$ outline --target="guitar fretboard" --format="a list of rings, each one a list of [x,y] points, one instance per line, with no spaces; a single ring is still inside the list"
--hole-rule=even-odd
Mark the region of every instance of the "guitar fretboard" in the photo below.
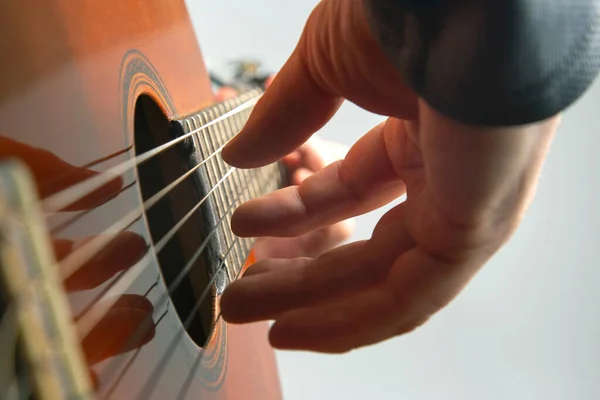
[[[184,118],[175,122],[183,134],[194,133],[185,145],[194,148],[193,163],[204,162],[203,171],[212,201],[216,220],[221,221],[217,226],[222,256],[226,266],[226,271],[230,282],[236,278],[244,264],[253,242],[250,238],[237,238],[230,230],[231,216],[235,208],[244,202],[280,188],[285,184],[286,172],[281,163],[274,163],[261,168],[247,170],[238,169],[226,164],[221,157],[220,149],[241,130],[253,109],[244,105],[255,100],[261,94],[261,90],[253,90]],[[219,121],[210,125],[215,120]]]

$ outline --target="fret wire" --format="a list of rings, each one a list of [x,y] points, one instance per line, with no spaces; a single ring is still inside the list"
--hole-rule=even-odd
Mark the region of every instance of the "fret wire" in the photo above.
[[[203,135],[203,140],[204,144],[209,151],[212,152],[214,147],[213,144],[213,138],[216,133],[216,129],[217,123],[211,127],[206,135]],[[215,201],[217,206],[217,213],[220,214],[224,208],[223,204],[224,205],[222,189],[224,185],[222,185],[217,192],[215,197]],[[211,160],[210,164],[210,168],[213,176],[215,180],[222,175],[217,168],[218,158],[220,157],[216,157]],[[211,108],[207,113],[207,118],[212,120],[216,117]]]
[[[213,139],[216,134],[218,124],[216,124],[211,127],[206,135],[203,135],[203,142],[205,147],[211,152],[214,147],[214,143]],[[225,201],[222,190],[225,185],[221,185],[216,193],[215,200],[217,211],[217,215],[226,215],[223,213]],[[219,228],[221,232],[219,239],[224,242],[222,246],[227,247],[231,242],[228,238],[227,228],[226,230],[221,224]],[[219,157],[215,157],[209,165],[213,176],[217,177],[221,175],[221,174],[217,167]],[[206,114],[206,118],[211,120],[215,118],[215,114],[211,108]],[[233,278],[233,276],[228,268],[226,268],[227,276],[230,282]],[[235,176],[235,173],[231,174]],[[230,263],[226,263],[227,266]]]
[[[265,176],[265,169],[261,169],[259,173],[258,174],[257,181],[261,181]],[[271,183],[269,181],[269,185],[267,190],[271,191],[272,187]]]
[[[175,291],[179,286],[197,260],[205,249],[208,244],[217,231],[215,226],[199,246],[199,247],[183,269],[179,273],[168,287],[166,292],[161,296],[154,305],[156,307],[160,307],[169,300],[169,293]],[[247,195],[251,185],[247,184],[244,186],[238,187],[237,195],[232,200],[228,208],[228,213],[233,210],[237,201],[243,196]],[[129,340],[122,348],[129,348],[137,343],[133,343]],[[107,370],[117,370],[111,366],[119,360],[114,360]],[[139,333],[139,329],[130,336],[135,338]],[[216,223],[219,225],[223,224],[224,216]],[[215,278],[219,274],[219,270],[214,273]],[[206,287],[210,287],[210,283],[209,285]]]
[[[233,177],[234,183],[237,186],[242,185],[240,184],[245,183],[247,182],[242,182],[241,176],[243,176],[247,174],[247,170],[246,169],[242,169],[237,171],[239,172]],[[247,195],[251,196],[251,192]],[[245,201],[248,199],[245,199],[241,201]]]
[[[205,130],[201,136],[199,134],[198,138],[203,155],[206,151],[207,154],[214,152],[212,144],[209,139],[214,133],[214,125]],[[209,176],[209,180],[213,182],[217,180],[219,176],[214,167],[215,159],[219,157],[214,157],[216,158],[212,159],[206,164],[207,172]],[[210,120],[214,119],[214,115],[211,112],[211,110],[207,110],[202,112],[199,116],[201,122]],[[217,214],[220,210],[221,205],[218,200],[219,194],[219,189],[215,193],[215,203]]]
[[[225,123],[231,127],[230,129],[237,135],[243,127],[245,123],[246,119],[242,120],[240,118],[236,118],[225,121]],[[245,245],[244,248],[240,248],[238,252],[238,259],[236,263],[236,267],[240,269],[242,268],[246,259],[248,255],[248,250]],[[247,170],[243,170],[240,174],[236,174],[235,179],[238,185],[242,184],[240,179],[241,175],[246,175],[250,172]],[[248,191],[248,196],[242,199],[238,205],[250,199],[251,195]]]
[[[239,199],[236,205],[236,207],[243,203],[243,202],[247,200],[250,195],[250,186],[246,181],[245,185],[248,186],[249,190],[244,193],[243,197]],[[247,170],[243,169],[245,170],[238,170],[239,173],[234,177],[234,180],[236,185],[240,185],[242,184],[239,178],[240,175],[243,174],[247,173]],[[239,268],[238,262],[237,259],[240,259],[239,254],[240,252],[238,248],[237,253],[237,255],[236,260],[232,261],[232,263],[235,267],[235,269]],[[229,224],[231,227],[231,216],[229,220]]]
[[[233,278],[233,272],[231,268],[234,266],[234,260],[237,253],[237,247],[234,246],[232,250],[229,254],[226,263],[226,267],[231,280]],[[225,219],[224,225],[227,227],[226,232],[226,243],[233,243],[234,239],[234,236],[230,229],[230,215],[228,214]],[[211,138],[212,140],[223,141],[224,138],[222,128],[220,124],[215,124],[215,135]],[[216,166],[219,171],[223,171],[223,163],[221,158],[219,158],[216,163]],[[228,185],[224,185],[223,190],[225,192],[224,196],[227,197],[228,190],[227,189]],[[235,177],[235,173],[232,180],[228,182],[231,183]]]
[[[233,130],[229,124],[226,128],[224,121],[220,121],[216,126],[215,124],[218,135],[217,135],[221,142],[227,142],[230,137],[232,132],[237,132],[237,129]],[[237,246],[232,253],[231,258],[238,260],[242,257],[242,252]],[[231,224],[231,218],[228,214],[227,223],[228,227],[227,232],[229,240],[233,240],[234,235],[230,228]],[[220,171],[226,170],[226,166],[224,162],[220,156],[217,161],[218,166]],[[232,184],[230,180],[226,186],[222,189],[226,192],[233,193]],[[217,107],[220,113],[225,112],[225,104],[219,104]],[[230,264],[234,270],[239,261],[237,263],[234,259]]]
[[[223,233],[222,238],[224,242],[224,247],[228,247],[229,243],[233,243],[233,239],[227,223],[229,214],[224,213],[221,215],[225,216],[224,222],[222,228]],[[213,147],[215,142],[219,142],[220,133],[219,124],[214,124],[211,134],[206,136],[206,139]],[[213,165],[216,175],[222,174],[222,170],[220,164],[220,157],[216,157]],[[225,260],[225,267],[230,283],[234,277],[230,268],[231,264],[227,258]],[[223,185],[220,189],[219,195],[222,203],[226,204],[226,194],[223,193],[227,185]],[[215,112],[211,109],[209,113],[211,119],[214,118]],[[235,175],[235,173],[233,173],[232,180]],[[230,254],[226,257],[230,257],[231,251]]]
[[[214,124],[211,134],[206,136],[207,141],[210,143],[210,146],[215,146],[215,143],[218,143],[217,139],[222,135],[219,128],[219,124]],[[224,171],[221,167],[221,157],[215,157],[213,165],[214,170],[217,175],[221,175]],[[225,200],[226,196],[223,192],[228,184],[221,186],[220,196],[222,203],[225,204]],[[211,118],[214,118],[214,113],[213,115],[212,109],[210,113]]]
[[[248,197],[246,201],[257,198],[260,195],[257,191],[256,183],[254,180],[255,171],[251,170],[245,170],[244,179],[244,181],[249,183],[248,184],[250,185],[250,189],[248,193]]]
[[[227,120],[223,122],[228,126],[230,132],[234,132],[234,135],[232,135],[232,137],[236,135],[238,134],[243,127],[243,126],[242,122],[235,122],[231,119],[227,119]],[[239,180],[239,176],[237,173],[236,175],[236,184],[240,184]],[[233,103],[234,102],[230,100],[229,107],[231,107],[231,103]],[[228,136],[227,140],[231,139]],[[224,161],[223,162],[225,165]]]
[[[258,174],[255,170],[254,172],[253,170],[251,178],[253,189],[253,198],[255,198],[259,197],[259,191],[257,179],[258,178]]]
[[[248,185],[250,189],[249,190],[240,203],[240,204],[249,200],[254,197],[252,193],[255,189],[253,184],[250,184],[251,180],[250,178],[252,173],[250,170],[241,170],[241,176],[242,174],[245,178],[243,180],[244,184]],[[242,266],[238,265],[238,268],[242,268],[244,264],[240,265]],[[241,264],[244,261],[240,261]]]
[[[216,135],[214,139],[220,142],[226,142],[226,136],[223,131],[222,120],[217,124],[215,124],[215,131]],[[223,171],[223,158],[219,157],[216,164],[219,171]],[[227,237],[228,241],[232,241],[234,236],[230,229],[227,229]],[[231,180],[228,185],[223,186],[223,190],[227,196],[227,194],[231,186]],[[223,107],[220,103],[217,107],[220,114],[222,111]],[[226,221],[229,228],[231,221],[228,214]],[[234,249],[232,252],[230,257],[233,257],[233,253],[237,253],[237,249]],[[231,267],[231,260],[229,264]]]
[[[256,198],[257,192],[256,194],[256,189],[253,182],[252,181],[252,177],[253,171],[251,170],[244,170],[242,175],[245,182],[251,182],[250,186],[249,199],[253,199]]]
[[[238,175],[239,181],[249,186],[249,190],[246,195],[242,202],[245,202],[249,200],[254,197],[254,187],[251,183],[250,177],[251,175],[251,171],[249,170],[241,170],[242,173]]]

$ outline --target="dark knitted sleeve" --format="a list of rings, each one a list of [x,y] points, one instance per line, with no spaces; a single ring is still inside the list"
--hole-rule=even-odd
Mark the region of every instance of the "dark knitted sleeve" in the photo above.
[[[434,108],[443,114],[467,123],[491,125],[513,125],[535,122],[552,116],[566,109],[590,87],[600,68],[600,0],[364,0],[372,32],[394,64],[398,67],[408,84]]]

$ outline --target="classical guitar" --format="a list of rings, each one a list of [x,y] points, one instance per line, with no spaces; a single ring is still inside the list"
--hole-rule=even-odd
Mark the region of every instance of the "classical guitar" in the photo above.
[[[286,171],[277,163],[257,170],[238,170],[223,163],[219,150],[242,128],[262,90],[251,89],[230,100],[216,104],[210,80],[183,1],[149,0],[124,0],[117,2],[49,0],[8,0],[0,3],[0,254],[0,399],[71,399],[184,399],[265,400],[281,398],[274,355],[268,344],[265,325],[229,326],[220,319],[219,296],[252,260],[251,240],[236,237],[228,228],[233,210],[242,202],[285,185]]]

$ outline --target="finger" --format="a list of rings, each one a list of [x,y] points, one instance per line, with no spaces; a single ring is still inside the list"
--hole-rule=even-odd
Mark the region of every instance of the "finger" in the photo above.
[[[447,262],[431,256],[419,248],[414,248],[401,256],[392,268],[387,281],[380,285],[360,292],[349,295],[335,301],[295,310],[285,313],[280,312],[270,332],[270,343],[278,349],[307,350],[329,353],[339,353],[376,343],[391,337],[408,333],[422,325],[434,314],[449,303],[462,289],[475,274],[477,262],[471,263],[467,266]]]
[[[350,293],[343,297],[315,304],[295,304],[287,310],[279,310],[270,334],[271,345],[283,349],[308,350],[331,353],[340,353],[371,344],[412,331],[423,324],[433,315],[452,301],[493,253],[491,249],[473,249],[470,255],[460,262],[444,259],[423,249],[406,237],[407,232],[400,222],[398,213],[390,213],[388,220],[379,224],[373,240],[380,243],[369,248],[371,252],[391,245],[381,238],[394,237],[400,248],[396,249],[396,258],[382,283],[358,292]],[[396,209],[402,211],[401,206]]]
[[[270,333],[271,345],[283,349],[308,350],[331,353],[339,353],[382,341],[391,337],[409,332],[426,322],[430,317],[450,302],[470,280],[493,251],[477,251],[467,258],[468,262],[458,262],[444,259],[430,253],[419,247],[411,240],[401,222],[404,207],[399,206],[384,216],[378,225],[370,246],[364,250],[376,254],[382,249],[389,253],[382,262],[394,258],[393,264],[385,276],[385,280],[372,286],[350,292],[341,297],[313,294],[307,297],[320,298],[320,301],[292,303],[287,309],[280,309],[272,315],[276,321]],[[399,245],[392,252],[390,237]],[[320,266],[326,271],[330,264]]]
[[[244,129],[223,150],[222,154],[225,161],[234,166],[248,168],[261,166],[277,160],[296,149],[331,118],[340,106],[343,97],[372,112],[400,118],[415,118],[417,114],[416,96],[403,81],[370,34],[361,2],[349,2],[342,0],[327,0],[319,3],[310,17],[297,47],[271,85],[256,105]]]
[[[268,272],[250,275],[232,283],[223,294],[221,301],[222,318],[231,323],[243,323],[273,319],[283,313],[300,306],[304,307],[328,299],[334,298],[371,285],[381,279],[377,263],[363,258],[363,248],[367,242],[356,242],[330,251],[315,259],[306,258],[287,260],[265,260],[257,262],[252,268]]]
[[[77,167],[67,163],[48,151],[24,144],[0,135],[0,158],[11,157],[17,157],[26,163],[36,181],[40,197],[44,198],[100,174],[86,168]],[[73,211],[91,208],[98,206],[108,201],[118,194],[123,185],[122,177],[115,178],[68,206],[64,211]]]
[[[232,216],[232,230],[239,236],[297,236],[376,209],[404,194],[405,188],[390,160],[386,143],[384,127],[389,126],[386,122],[376,127],[358,141],[350,150],[346,158],[325,168],[304,180],[299,186],[290,186],[256,199],[250,200],[239,207]],[[403,125],[389,123],[390,128],[395,129]],[[398,131],[393,134],[404,136],[404,131]]]
[[[241,132],[232,139],[222,151],[222,157],[228,164],[240,168],[247,168],[258,167],[275,161],[296,149],[327,122],[335,113],[342,103],[342,99],[338,96],[326,92],[314,81],[301,57],[297,51],[283,67],[269,88],[255,106],[253,112]],[[252,157],[243,156],[245,151],[252,152]],[[279,131],[285,126],[285,131]]]
[[[364,345],[373,344],[397,334],[398,330],[398,322],[393,298],[386,291],[377,287],[332,303],[298,310],[285,314],[277,320],[270,330],[269,337],[271,345],[278,349],[295,350],[305,350],[329,353],[342,353]]]
[[[409,250],[416,245],[404,227],[404,219],[405,207],[402,203],[386,213],[379,221],[370,240],[351,243],[326,252],[315,259],[308,258],[287,260],[275,260],[271,259],[259,261],[250,268],[256,268],[256,273],[232,283],[225,291],[221,303],[223,316],[226,321],[233,323],[242,323],[273,319],[298,307],[307,307],[326,301],[332,301],[339,297],[377,284],[384,279],[397,256]]]

